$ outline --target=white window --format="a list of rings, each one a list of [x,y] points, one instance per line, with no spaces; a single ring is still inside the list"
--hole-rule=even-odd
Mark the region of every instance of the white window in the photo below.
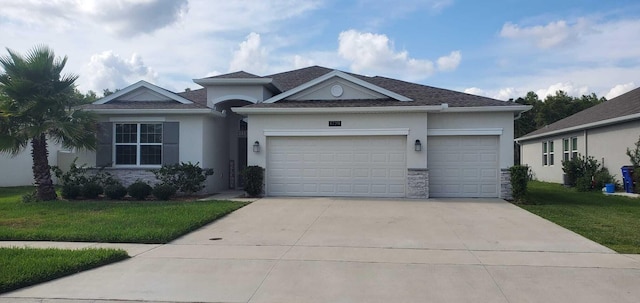
[[[570,143],[569,138],[564,138],[563,141],[563,161],[569,161],[570,159]]]
[[[157,166],[162,164],[162,123],[118,123],[114,125],[115,130],[114,151],[115,165],[128,165]]]
[[[554,142],[552,141],[543,141],[542,144],[543,164],[545,166],[549,166],[554,165]]]
[[[576,158],[578,154],[578,138],[576,137],[572,137],[571,140],[571,159]]]

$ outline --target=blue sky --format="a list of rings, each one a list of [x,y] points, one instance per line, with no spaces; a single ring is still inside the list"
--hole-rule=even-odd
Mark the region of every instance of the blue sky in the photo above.
[[[380,75],[502,99],[516,98],[531,90],[543,97],[560,89],[576,96],[593,92],[611,98],[640,85],[640,4],[636,1],[537,1],[499,0],[485,1],[442,0],[404,1],[378,0],[343,1],[331,0],[218,1],[196,0],[53,0],[45,1],[3,0],[0,15],[0,45],[23,52],[40,43],[50,45],[57,54],[70,56],[67,71],[79,74],[78,86],[83,91],[121,88],[142,79],[175,91],[198,87],[191,79],[241,70],[263,75],[314,65],[319,65],[367,75]]]

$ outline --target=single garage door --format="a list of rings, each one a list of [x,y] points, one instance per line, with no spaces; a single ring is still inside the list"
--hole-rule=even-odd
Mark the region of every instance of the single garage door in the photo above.
[[[269,137],[267,147],[267,194],[271,196],[361,196],[384,197],[405,197],[406,161],[406,136],[365,136],[351,137],[344,137]]]
[[[429,197],[498,197],[498,182],[499,178],[498,151],[499,144],[497,136],[429,136],[427,142],[427,154],[429,174]]]

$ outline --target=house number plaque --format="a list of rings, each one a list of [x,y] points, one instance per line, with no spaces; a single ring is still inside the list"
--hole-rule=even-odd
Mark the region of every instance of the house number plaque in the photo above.
[[[341,121],[329,121],[328,123],[329,127],[340,127],[341,125]]]

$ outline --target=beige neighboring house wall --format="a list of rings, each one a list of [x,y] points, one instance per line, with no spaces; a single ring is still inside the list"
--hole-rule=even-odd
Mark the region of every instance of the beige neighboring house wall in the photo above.
[[[634,148],[640,136],[640,87],[626,93],[551,124],[547,126],[516,139],[521,149],[521,163],[530,166],[535,179],[542,181],[562,183],[563,179],[562,163],[563,155],[563,139],[575,137],[578,139],[578,154],[592,157],[607,168],[617,181],[622,181],[621,167],[631,164],[626,152],[628,148]],[[555,165],[543,165],[543,142],[550,142],[554,142]]]

